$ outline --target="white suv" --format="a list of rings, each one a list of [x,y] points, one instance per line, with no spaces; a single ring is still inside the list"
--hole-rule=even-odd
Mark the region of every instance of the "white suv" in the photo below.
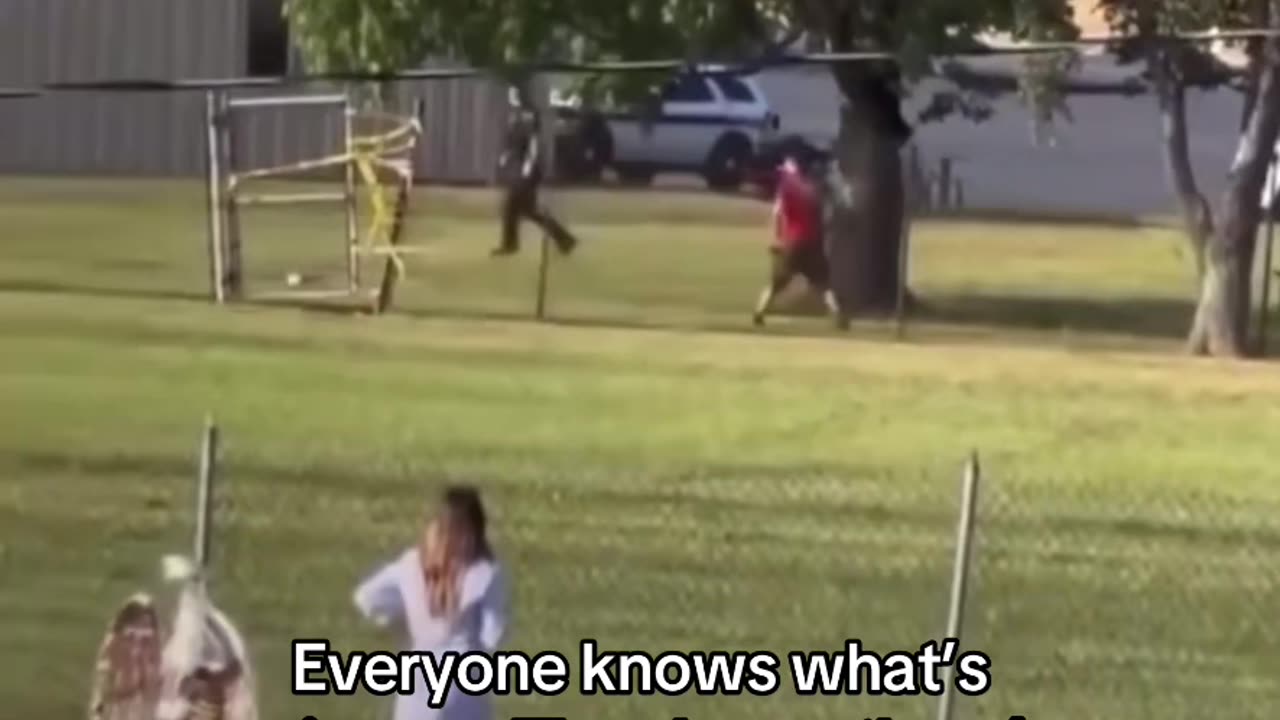
[[[669,81],[662,89],[660,111],[647,119],[641,112],[582,111],[577,98],[552,95],[552,105],[561,121],[557,137],[557,154],[562,175],[574,180],[595,180],[605,168],[611,168],[624,183],[648,184],[658,172],[693,172],[701,175],[712,189],[735,190],[751,177],[757,155],[764,146],[773,142],[779,127],[779,116],[770,108],[754,78],[728,75],[699,75],[685,72]]]

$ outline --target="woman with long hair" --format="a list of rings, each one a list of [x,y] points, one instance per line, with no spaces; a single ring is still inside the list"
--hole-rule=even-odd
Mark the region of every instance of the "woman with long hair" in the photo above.
[[[456,486],[446,489],[439,508],[423,530],[418,543],[370,576],[355,591],[356,608],[367,618],[383,626],[400,625],[406,633],[408,649],[418,653],[472,652],[495,652],[504,638],[508,626],[505,578],[490,545],[486,530],[486,513],[478,492],[470,487]],[[489,720],[493,714],[488,696],[470,696],[456,689],[449,692],[443,708],[431,708],[428,703],[430,692],[419,670],[413,694],[396,696],[394,720]]]
[[[157,612],[150,597],[143,593],[130,598],[114,617],[102,642],[95,667],[90,713],[90,720],[141,720],[153,718],[158,701],[161,685],[161,660],[162,630]]]

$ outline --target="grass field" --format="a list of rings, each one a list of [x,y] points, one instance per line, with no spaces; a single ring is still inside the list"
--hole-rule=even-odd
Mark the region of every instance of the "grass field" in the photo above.
[[[585,235],[583,254],[553,267],[552,324],[530,324],[534,253],[500,265],[486,258],[494,230],[483,193],[435,191],[418,198],[412,242],[433,248],[411,263],[402,313],[373,320],[271,307],[213,308],[204,302],[203,203],[194,184],[0,182],[0,588],[1,699],[12,718],[80,718],[93,651],[112,605],[157,578],[159,555],[188,547],[196,443],[204,413],[215,412],[226,436],[225,479],[215,555],[217,597],[247,629],[260,670],[265,718],[376,718],[387,708],[378,698],[294,698],[288,690],[290,638],[328,636],[342,649],[389,647],[393,642],[357,621],[348,601],[354,582],[408,541],[431,493],[450,479],[481,484],[493,507],[497,547],[514,574],[516,611],[512,648],[574,652],[587,636],[609,649],[837,650],[852,636],[881,651],[914,648],[943,631],[961,463],[977,447],[986,471],[967,644],[992,655],[995,686],[985,697],[960,700],[961,718],[1272,718],[1280,696],[1275,609],[1280,606],[1280,376],[1273,365],[1195,361],[1171,354],[1185,323],[1186,272],[1175,237],[1160,229],[949,222],[922,224],[914,238],[913,284],[933,310],[898,344],[885,326],[869,322],[838,338],[818,318],[790,318],[759,334],[744,322],[762,270],[757,203],[646,194],[557,198]],[[933,701],[923,698],[800,698],[786,691],[770,698],[505,698],[502,712],[630,719],[928,717]],[[338,248],[336,218],[295,212],[253,218],[258,235],[277,244],[256,256],[263,279],[277,279],[317,239]]]

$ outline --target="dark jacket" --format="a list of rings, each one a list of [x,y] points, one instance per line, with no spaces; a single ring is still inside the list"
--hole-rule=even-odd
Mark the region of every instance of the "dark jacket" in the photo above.
[[[538,122],[530,115],[522,114],[514,119],[508,126],[503,145],[503,151],[500,159],[499,174],[500,180],[508,186],[537,185],[541,182],[543,170],[538,143]]]

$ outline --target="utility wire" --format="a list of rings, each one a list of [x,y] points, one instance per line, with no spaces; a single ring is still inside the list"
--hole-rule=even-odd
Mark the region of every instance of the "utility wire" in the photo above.
[[[835,65],[858,62],[892,61],[897,56],[888,52],[849,52],[778,54],[748,60],[691,62],[686,59],[666,59],[575,63],[571,62],[545,62],[482,68],[478,67],[415,69],[384,73],[339,72],[294,74],[270,77],[187,78],[177,79],[120,78],[99,80],[46,82],[35,86],[0,88],[0,98],[28,98],[50,93],[72,91],[143,92],[167,92],[222,89],[289,87],[324,82],[362,82],[377,83],[509,76],[512,72],[565,74],[655,73],[678,72],[709,76],[751,74],[770,67]],[[1093,35],[1066,41],[1004,41],[979,43],[971,48],[938,53],[932,56],[937,59],[1047,54],[1078,51],[1082,48],[1101,47],[1143,40],[1192,43],[1237,42],[1250,39],[1280,37],[1280,29],[1240,29],[1206,32],[1181,33],[1143,38],[1136,35]]]

